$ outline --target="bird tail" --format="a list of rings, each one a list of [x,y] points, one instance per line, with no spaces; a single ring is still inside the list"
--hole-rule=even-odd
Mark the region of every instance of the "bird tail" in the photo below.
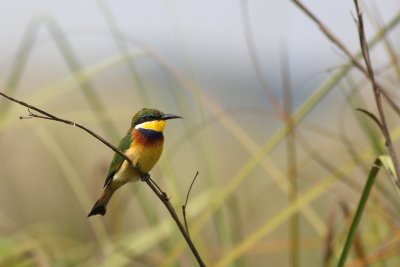
[[[105,215],[106,211],[106,207],[114,192],[115,192],[115,188],[114,190],[111,185],[108,185],[104,190],[101,196],[94,205],[92,209],[88,215],[88,217],[99,214],[103,216]]]

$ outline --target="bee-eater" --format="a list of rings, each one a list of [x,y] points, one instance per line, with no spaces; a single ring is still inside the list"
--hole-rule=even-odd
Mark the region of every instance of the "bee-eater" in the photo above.
[[[133,164],[142,172],[147,174],[154,166],[160,157],[163,149],[163,144],[164,138],[163,134],[166,124],[166,120],[173,119],[182,117],[171,114],[165,114],[155,109],[148,109],[144,108],[135,114],[131,121],[131,125],[125,137],[119,142],[118,149],[130,158]],[[107,174],[102,195],[95,204],[87,217],[98,214],[103,215],[106,213],[106,207],[114,192],[128,182],[140,181],[141,177],[140,173],[120,155],[115,153]]]

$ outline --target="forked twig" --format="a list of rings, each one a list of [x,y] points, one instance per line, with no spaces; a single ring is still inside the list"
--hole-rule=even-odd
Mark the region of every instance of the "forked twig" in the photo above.
[[[383,108],[381,95],[382,97],[383,90],[381,86],[379,86],[375,79],[375,77],[370,57],[368,45],[365,37],[365,33],[363,21],[363,17],[357,0],[353,0],[356,8],[358,23],[358,27],[359,39],[362,53],[366,66],[367,70],[367,74],[372,85],[375,100],[378,111],[380,126],[381,124],[381,129],[385,138],[387,147],[391,158],[393,162],[395,171],[398,179],[397,185],[400,186],[400,169],[398,161],[396,152],[394,148],[393,144],[388,127],[385,114]]]
[[[117,153],[121,156],[123,157],[133,166],[132,162],[128,157],[109,142],[97,134],[93,131],[78,123],[60,118],[53,115],[47,112],[29,104],[22,101],[9,96],[1,92],[0,91],[0,95],[8,99],[9,100],[19,104],[28,108],[29,115],[27,116],[21,116],[20,119],[38,118],[57,121],[63,123],[77,127],[85,131],[97,139]],[[33,110],[45,116],[43,116],[35,114],[33,114],[31,110]]]
[[[371,79],[369,75],[368,76],[368,71],[341,41],[327,26],[300,1],[298,0],[292,0],[293,3],[298,7],[316,24],[329,40],[335,44],[350,60],[355,67],[359,70],[369,79]],[[375,81],[375,83],[381,90],[383,96],[388,103],[396,113],[400,115],[400,108],[396,102],[394,102],[382,85]]]
[[[372,83],[375,99],[379,114],[380,124],[383,128],[383,134],[386,140],[386,144],[393,162],[398,180],[398,185],[400,188],[400,169],[396,153],[391,139],[386,120],[383,110],[381,96],[383,96],[391,107],[400,115],[400,108],[387,93],[379,83],[375,79],[369,54],[368,46],[365,35],[362,16],[358,4],[358,0],[353,0],[356,6],[358,25],[358,30],[363,58],[366,64],[365,68],[342,42],[334,35],[324,23],[320,20],[299,0],[292,0],[292,2],[302,10],[311,20],[315,22],[326,37],[339,47],[342,52],[346,54],[356,68],[360,70],[370,81]]]
[[[51,120],[63,123],[77,127],[85,131],[97,139],[110,148],[116,153],[123,157],[128,163],[140,173],[142,180],[147,183],[147,184],[162,202],[165,206],[176,223],[179,229],[186,241],[197,261],[200,266],[206,266],[198,252],[196,248],[187,231],[180,220],[167,195],[151,178],[148,173],[143,173],[139,168],[132,163],[131,159],[109,142],[93,131],[78,123],[57,117],[43,110],[29,104],[9,96],[1,92],[0,91],[0,95],[12,101],[28,108],[29,116],[21,116],[20,119],[24,119],[37,118]],[[40,115],[33,113],[32,110],[42,114]]]
[[[182,210],[184,221],[185,226],[186,230],[189,235],[190,237],[190,235],[187,222],[186,213],[186,209],[188,202],[190,193],[194,183],[196,180],[198,176],[199,172],[197,171],[191,183],[186,196],[186,200],[184,205],[182,205]]]

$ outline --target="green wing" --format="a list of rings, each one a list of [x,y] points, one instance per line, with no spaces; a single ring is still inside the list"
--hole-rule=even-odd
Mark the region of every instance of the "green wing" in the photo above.
[[[125,159],[121,156],[119,154],[115,153],[112,161],[110,165],[109,169],[105,182],[104,187],[106,187],[113,179],[114,174],[118,171],[122,164]],[[132,136],[129,130],[127,134],[122,140],[121,140],[118,146],[118,149],[122,152],[124,152],[129,149],[132,142]]]

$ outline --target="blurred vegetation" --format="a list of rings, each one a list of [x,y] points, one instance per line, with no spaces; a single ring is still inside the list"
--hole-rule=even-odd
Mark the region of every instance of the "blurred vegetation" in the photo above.
[[[242,6],[247,42],[256,75],[275,114],[256,107],[226,107],[204,89],[187,54],[183,51],[186,67],[183,71],[145,44],[127,38],[119,28],[107,1],[99,0],[98,3],[119,52],[89,65],[81,63],[79,53],[54,17],[47,15],[34,18],[27,27],[1,91],[68,119],[82,123],[116,144],[127,129],[132,115],[145,105],[185,116],[185,121],[168,123],[165,150],[152,175],[171,197],[171,201],[179,212],[194,174],[199,170],[200,174],[192,191],[187,210],[190,233],[205,261],[211,266],[333,266],[337,264],[361,195],[376,158],[386,154],[385,144],[375,124],[355,108],[375,110],[370,85],[348,62],[337,68],[298,106],[293,99],[294,86],[290,82],[290,54],[283,49],[281,66],[284,101],[279,101],[264,83],[248,22],[246,5]],[[112,201],[105,217],[86,218],[87,214],[100,192],[113,152],[93,138],[72,127],[35,119],[19,121],[18,117],[28,113],[25,109],[0,98],[0,267],[7,266],[196,266],[195,262],[176,226],[164,208],[145,185],[138,183],[122,188]],[[382,162],[385,170],[378,173],[369,198],[347,261],[348,266],[400,266],[400,206],[398,190],[390,179],[390,160]],[[29,59],[35,51],[36,37],[42,27],[49,31],[51,38],[67,68],[67,74],[44,87],[32,89],[24,78]],[[400,29],[400,12],[385,25],[377,26],[375,36],[369,41],[371,52],[378,46],[383,46],[386,55],[375,65],[377,76],[382,83],[391,85],[394,102],[398,103],[398,89],[400,82],[397,44],[391,44],[389,34]],[[150,59],[160,70],[160,76],[166,77],[163,88],[151,88],[135,62],[144,58]],[[108,72],[126,67],[130,82],[107,89],[114,81],[103,84]],[[397,151],[400,135],[399,116],[387,106],[391,132]],[[130,48],[132,44],[141,48],[133,53]]]

